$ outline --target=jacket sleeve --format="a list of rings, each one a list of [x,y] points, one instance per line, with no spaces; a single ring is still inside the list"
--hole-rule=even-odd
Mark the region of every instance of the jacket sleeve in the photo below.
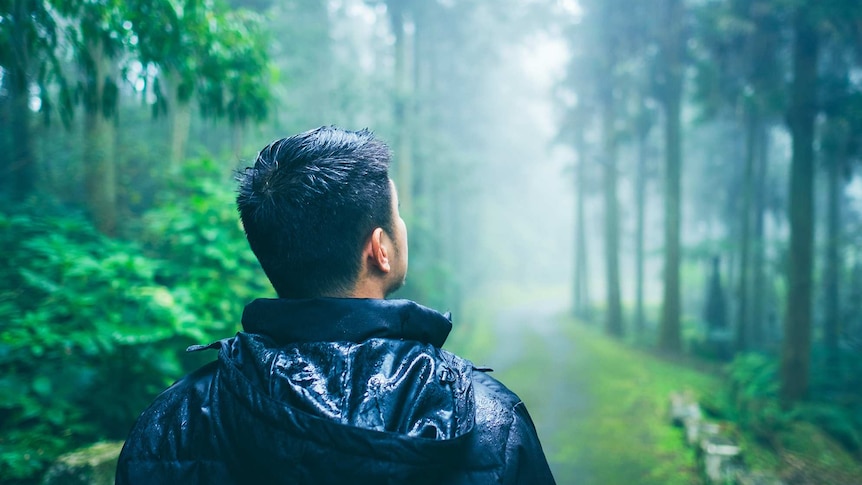
[[[524,484],[537,485],[554,485],[555,481],[549,467],[536,431],[535,426],[523,402],[518,402],[514,408],[514,415],[506,445],[506,474],[504,483],[511,485],[520,485]]]

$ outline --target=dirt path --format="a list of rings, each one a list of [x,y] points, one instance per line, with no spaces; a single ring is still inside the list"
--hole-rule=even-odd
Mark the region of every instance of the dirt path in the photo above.
[[[565,446],[578,446],[578,440],[566,434],[567,427],[560,424],[586,415],[590,402],[581,385],[586,374],[586,363],[579,361],[578,343],[572,341],[559,326],[560,316],[565,310],[565,305],[552,299],[517,306],[499,312],[494,329],[497,344],[487,364],[495,369],[494,375],[520,395],[530,411],[555,477],[560,485],[575,483],[592,483],[590,463],[559,459],[572,454],[566,452]]]

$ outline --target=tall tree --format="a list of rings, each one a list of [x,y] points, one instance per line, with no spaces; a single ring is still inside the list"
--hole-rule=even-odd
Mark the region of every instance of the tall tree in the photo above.
[[[598,97],[602,152],[601,159],[603,170],[604,222],[604,239],[607,309],[605,329],[608,334],[621,337],[624,332],[620,284],[619,249],[619,202],[617,194],[618,177],[617,168],[618,136],[616,128],[618,112],[616,93],[619,89],[615,80],[614,68],[620,59],[621,33],[614,19],[617,15],[619,5],[615,2],[606,1],[599,4],[596,21],[602,24],[598,48],[601,53],[596,68],[596,77],[601,80],[597,91]]]
[[[634,121],[635,142],[637,147],[637,161],[635,185],[635,206],[636,218],[635,241],[635,306],[634,325],[638,337],[643,337],[646,327],[644,307],[644,289],[645,277],[644,273],[645,261],[645,239],[647,196],[647,182],[649,174],[649,161],[650,151],[649,140],[655,115],[649,105],[645,90],[641,89],[636,98],[637,110]]]
[[[842,254],[845,248],[843,207],[845,206],[844,187],[852,172],[851,161],[858,157],[860,148],[860,135],[857,131],[862,125],[862,88],[850,78],[854,67],[850,61],[857,54],[846,46],[854,44],[847,42],[849,36],[843,35],[831,40],[824,48],[821,88],[824,119],[820,126],[820,157],[826,171],[826,233],[824,250],[823,287],[824,304],[823,319],[823,339],[831,372],[840,371],[839,350],[840,337],[844,326],[841,295],[844,264]]]
[[[11,0],[0,3],[0,55],[0,67],[3,71],[2,84],[8,94],[7,102],[9,146],[0,153],[0,173],[14,200],[18,200],[30,194],[36,186],[37,166],[33,151],[31,88],[37,85],[43,89],[39,92],[43,111],[49,111],[50,102],[46,88],[52,76],[59,83],[63,97],[64,108],[68,108],[69,94],[58,66],[58,42],[60,31],[49,3],[35,0]]]
[[[169,0],[135,0],[130,3],[128,16],[139,39],[137,53],[142,63],[155,67],[157,72],[154,81],[157,98],[154,108],[157,116],[166,110],[170,121],[169,140],[171,170],[178,170],[185,154],[192,114],[193,102],[196,98],[200,105],[200,113],[207,118],[227,118],[232,128],[232,145],[235,156],[241,151],[243,127],[248,121],[258,121],[266,118],[270,96],[269,83],[269,60],[266,35],[260,26],[262,22],[260,15],[248,10],[230,10],[219,4],[198,0],[184,0],[180,2]]]
[[[680,265],[681,253],[680,249],[682,145],[681,120],[685,38],[683,29],[684,23],[684,8],[681,0],[663,0],[662,7],[664,31],[660,41],[661,82],[659,100],[664,110],[665,166],[665,199],[664,208],[665,218],[664,283],[662,313],[659,337],[659,347],[664,350],[677,353],[682,350],[680,322]]]
[[[811,4],[799,5],[793,16],[793,39],[791,103],[788,115],[788,122],[792,137],[792,157],[790,175],[790,202],[789,206],[790,240],[788,263],[788,290],[781,364],[781,397],[788,404],[803,398],[807,393],[809,381],[811,334],[811,313],[814,224],[814,120],[817,112],[818,60],[820,39]]]
[[[843,199],[843,181],[849,149],[850,133],[848,120],[839,119],[829,121],[824,129],[822,146],[827,175],[827,231],[825,253],[825,263],[823,279],[824,285],[824,329],[823,336],[828,358],[834,371],[838,364],[838,350],[841,322],[840,282],[842,270],[841,250],[842,246],[842,221],[841,210]]]
[[[587,171],[587,165],[588,156],[584,133],[585,129],[584,123],[580,123],[573,130],[575,139],[574,144],[577,157],[577,164],[575,170],[575,196],[576,200],[575,215],[575,254],[573,296],[573,310],[577,317],[586,319],[590,318],[590,302],[587,240],[586,236],[585,203],[588,188]],[[576,117],[584,121],[583,114]]]
[[[414,180],[412,130],[413,114],[413,88],[415,83],[411,78],[414,71],[411,69],[410,46],[411,38],[406,27],[410,19],[409,15],[412,2],[405,0],[386,0],[392,31],[395,38],[394,49],[394,125],[395,130],[394,149],[394,167],[399,189],[399,199],[404,213],[411,218],[413,214],[413,202]]]
[[[87,207],[96,225],[102,233],[113,235],[116,230],[118,217],[117,194],[117,162],[115,153],[116,129],[119,95],[120,69],[119,63],[129,39],[130,32],[123,26],[125,10],[125,3],[118,0],[101,0],[90,2],[79,2],[65,0],[58,3],[58,11],[74,21],[73,42],[79,75],[78,83],[83,105],[84,119],[83,161]]]

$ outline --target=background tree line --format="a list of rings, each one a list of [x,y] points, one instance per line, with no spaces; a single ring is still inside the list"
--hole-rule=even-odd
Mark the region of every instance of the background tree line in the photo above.
[[[856,451],[862,447],[859,357],[862,334],[862,220],[857,162],[862,128],[862,12],[857,2],[782,0],[497,0],[156,0],[3,0],[0,5],[0,248],[0,475],[5,483],[34,483],[57,454],[102,438],[122,439],[136,416],[163,387],[212,356],[179,353],[183,347],[232,335],[247,300],[273,294],[245,242],[233,208],[232,171],[251,162],[257,149],[278,138],[326,124],[373,129],[393,148],[393,173],[411,235],[409,284],[398,294],[455,314],[456,329],[468,329],[515,302],[547,302],[565,291],[579,320],[600,322],[609,335],[671,355],[732,362],[729,390],[740,423],[767,438],[787,420],[807,416]]]
[[[654,345],[662,352],[725,359],[737,356],[738,377],[757,383],[745,399],[780,403],[785,412],[802,401],[842,403],[842,410],[829,426],[856,450],[860,445],[859,367],[862,331],[858,239],[859,206],[849,204],[859,189],[858,167],[862,129],[862,10],[858,1],[720,0],[701,2],[662,0],[639,2],[585,0],[572,5],[569,25],[564,28],[572,54],[566,79],[558,87],[558,97],[565,108],[559,139],[573,148],[577,158],[575,189],[577,208],[573,297],[575,315],[588,318],[598,305],[608,334]],[[584,200],[602,199],[601,222],[604,236],[597,248],[585,236],[592,218],[583,212]],[[657,284],[662,290],[658,309],[646,309],[644,290]],[[630,313],[624,312],[620,279],[633,278]],[[620,245],[632,237],[632,268],[620,267]],[[601,269],[590,264],[590,253],[599,253],[604,261]],[[618,194],[622,183],[632,191],[622,206]],[[591,285],[604,287],[604,298],[597,298]]]

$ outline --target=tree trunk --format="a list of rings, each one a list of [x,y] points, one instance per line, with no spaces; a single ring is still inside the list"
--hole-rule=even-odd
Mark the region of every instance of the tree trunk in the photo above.
[[[32,42],[26,20],[13,21],[9,27],[11,36],[12,63],[5,67],[3,83],[8,89],[10,116],[10,152],[6,166],[2,167],[3,179],[7,182],[12,201],[18,201],[31,194],[35,187],[36,173],[32,145],[32,137],[30,120],[28,71],[30,67],[28,47]],[[15,18],[27,19],[32,14],[30,2],[22,1],[15,1],[13,6]]]
[[[191,99],[183,99],[180,94],[180,75],[174,70],[170,70],[166,76],[169,99],[170,132],[169,137],[169,171],[176,174],[180,169],[186,154],[186,148],[189,137],[191,121]]]
[[[666,162],[665,195],[665,226],[664,287],[662,317],[659,339],[659,347],[666,351],[676,353],[682,350],[680,322],[680,270],[681,178],[681,122],[682,58],[683,40],[681,31],[682,17],[682,6],[679,0],[667,0],[667,27],[663,42],[666,83],[662,97],[665,110],[665,152]]]
[[[764,217],[766,209],[766,202],[769,156],[769,129],[761,123],[758,135],[759,138],[755,180],[755,192],[753,213],[754,221],[753,225],[752,244],[753,251],[751,272],[752,282],[751,345],[755,347],[762,347],[766,342],[766,331],[764,306],[766,278],[764,273],[765,252]]]
[[[189,138],[189,133],[191,122],[191,104],[188,102],[178,102],[172,105],[170,127],[171,125],[170,142],[170,165],[169,170],[179,170],[185,160],[187,143]]]
[[[8,97],[0,97],[0,174],[8,175],[7,169],[12,166],[12,158],[11,127],[12,125],[9,98]],[[4,176],[0,178],[0,194],[5,194],[12,188],[8,176]],[[5,79],[0,79],[0,91],[7,91]]]
[[[660,339],[660,348],[672,352],[678,352],[682,350],[680,320],[680,266],[681,172],[680,97],[671,95],[667,101],[666,130],[666,179],[665,212],[664,295]]]
[[[648,131],[643,131],[638,138],[638,154],[636,180],[636,199],[635,203],[636,213],[635,258],[636,273],[635,288],[635,325],[636,333],[639,338],[643,337],[645,329],[644,302],[644,247],[645,225],[646,190],[647,139]]]
[[[412,127],[411,110],[412,99],[410,75],[411,70],[408,65],[408,55],[407,36],[405,30],[405,16],[406,0],[387,0],[393,34],[395,38],[394,53],[394,77],[395,85],[394,108],[394,166],[401,210],[408,218],[413,216],[413,166],[411,131]]]
[[[582,129],[577,129],[575,134],[576,140],[575,142],[578,160],[576,171],[576,185],[575,189],[576,205],[575,210],[576,214],[575,255],[574,291],[573,306],[575,316],[584,319],[590,319],[587,257],[585,210],[584,211],[585,193],[587,189],[586,176],[586,148]]]
[[[614,111],[612,93],[608,92],[605,97],[602,110],[603,156],[605,208],[605,254],[607,285],[607,303],[606,332],[611,336],[623,337],[623,330],[619,267],[619,214],[617,193],[616,136],[614,129]]]
[[[4,178],[7,182],[12,201],[19,201],[31,194],[35,187],[36,173],[32,147],[31,116],[30,116],[28,84],[26,74],[14,69],[7,71],[8,81],[3,83],[8,86],[10,110],[10,149],[7,164],[3,171],[7,174]]]
[[[754,188],[754,169],[757,150],[756,145],[758,134],[758,118],[754,107],[748,107],[745,119],[745,163],[743,185],[743,194],[739,220],[740,226],[740,236],[739,245],[740,249],[738,283],[736,329],[736,351],[743,351],[749,348],[750,342],[749,297],[749,285],[751,273],[749,263],[751,240],[751,221],[752,203]]]
[[[87,204],[96,227],[105,235],[115,235],[117,220],[117,203],[115,151],[115,127],[113,117],[116,111],[116,95],[106,96],[107,85],[112,75],[110,61],[104,53],[104,45],[99,41],[88,44],[88,53],[92,59],[93,70],[89,75],[85,104],[83,161],[85,166],[84,172]]]
[[[230,124],[231,138],[231,149],[233,156],[232,162],[235,163],[242,159],[242,154],[244,142],[244,124],[238,120]]]
[[[790,239],[788,273],[788,290],[781,363],[781,395],[784,405],[789,405],[805,397],[809,384],[811,333],[811,305],[814,227],[813,219],[814,211],[814,121],[817,110],[816,94],[817,90],[818,36],[807,9],[801,6],[796,13],[794,29],[792,100],[788,118],[792,137],[792,159],[790,171],[790,203],[789,207]]]
[[[844,160],[843,144],[839,142],[838,149],[827,162],[828,177],[827,212],[827,232],[824,283],[824,298],[825,302],[824,323],[824,339],[827,355],[827,362],[832,370],[837,370],[839,357],[838,352],[839,337],[841,328],[840,279],[842,264],[841,258],[842,228],[841,204],[843,196],[842,169]]]

